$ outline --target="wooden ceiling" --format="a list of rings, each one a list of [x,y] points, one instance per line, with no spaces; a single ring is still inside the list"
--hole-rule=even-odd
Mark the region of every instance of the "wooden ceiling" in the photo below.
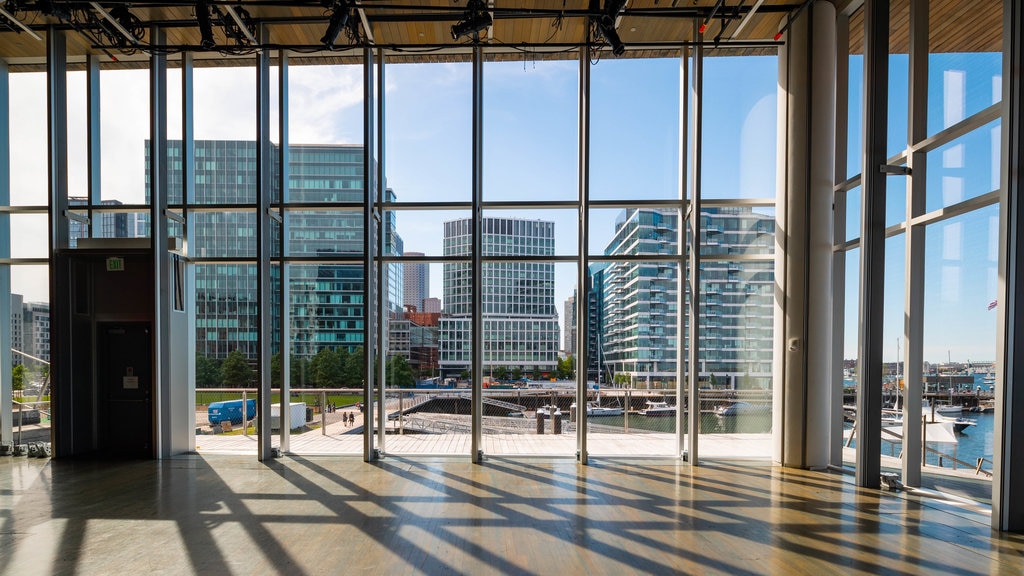
[[[320,1],[244,0],[237,2],[207,0],[209,4],[226,16],[227,6],[244,8],[255,30],[264,25],[268,35],[267,47],[288,49],[292,58],[321,62],[359,61],[362,45],[369,43],[388,50],[389,60],[466,60],[471,53],[472,39],[452,40],[451,27],[465,17],[468,0],[349,0],[358,10],[352,13],[361,23],[358,45],[343,30],[333,51],[321,44],[331,13]],[[7,0],[8,11],[44,39],[51,24],[67,31],[69,62],[81,62],[89,54],[104,55],[103,61],[145,61],[151,48],[166,50],[171,54],[192,51],[198,64],[224,61],[239,54],[252,53],[252,46],[241,46],[227,36],[214,15],[214,50],[202,50],[195,1],[135,2],[98,2],[106,11],[125,5],[138,20],[144,34],[134,54],[127,54],[101,34],[99,13],[90,2],[65,2],[61,0],[17,0],[18,10],[10,10],[11,0]],[[724,0],[716,11],[719,0],[630,0],[619,16],[617,31],[627,50],[623,57],[644,57],[664,53],[678,54],[680,44],[694,41],[696,26],[715,14],[702,38],[723,48],[770,47],[782,20],[799,8],[803,0],[764,0],[738,37],[734,31],[757,0]],[[493,17],[493,25],[480,35],[492,59],[504,54],[521,59],[524,49],[537,58],[577,58],[571,51],[586,41],[590,25],[589,14],[600,13],[601,0],[590,11],[590,0],[481,0]],[[36,40],[0,15],[0,55],[13,67],[39,65],[45,62],[46,41]],[[160,24],[166,36],[164,43],[152,43],[150,26]],[[48,5],[56,6],[56,11],[41,10]],[[64,19],[53,16],[64,9]]]
[[[40,69],[45,62],[46,34],[52,26],[66,31],[68,57],[72,67],[80,66],[86,55],[99,54],[105,66],[144,66],[151,51],[166,51],[173,63],[176,55],[189,50],[199,66],[236,65],[240,57],[248,63],[257,46],[229,38],[215,13],[213,17],[214,49],[202,49],[195,1],[71,2],[60,0],[3,0],[0,6],[44,40],[37,40],[5,17],[0,15],[0,56],[14,69]],[[229,22],[228,7],[242,7],[257,37],[261,26],[268,34],[261,47],[287,50],[294,63],[353,63],[361,61],[361,47],[370,44],[385,49],[389,61],[449,61],[469,59],[472,48],[471,38],[452,39],[451,27],[465,17],[469,0],[333,0],[354,5],[352,18],[359,21],[360,39],[354,40],[343,30],[332,51],[321,43],[332,12],[319,0],[296,1],[278,0],[205,1]],[[627,51],[621,57],[675,56],[683,44],[701,40],[712,53],[763,53],[775,50],[774,36],[783,24],[800,10],[804,0],[764,0],[739,35],[736,28],[758,0],[630,0],[618,18],[617,31]],[[483,0],[494,23],[480,35],[488,59],[577,59],[575,48],[584,43],[592,27],[589,16],[600,12],[603,0],[573,0]],[[1002,0],[931,0],[930,5],[934,51],[997,51],[1001,49]],[[108,11],[126,6],[138,21],[140,43],[132,45],[104,21],[95,4]],[[909,0],[892,0],[892,50],[906,52]],[[861,52],[862,19],[857,11],[851,18],[851,51]],[[150,31],[158,24],[166,35],[164,42],[153,42]],[[709,22],[705,33],[696,32],[698,24]],[[613,57],[606,43],[600,57]],[[856,0],[838,0],[839,9]]]
[[[1002,51],[1003,29],[1003,0],[929,0],[928,5],[929,35],[929,51],[939,53],[962,52],[998,52]],[[910,0],[890,0],[890,53],[908,54],[909,48]],[[856,54],[863,53],[863,9],[853,12],[850,18],[850,52]]]

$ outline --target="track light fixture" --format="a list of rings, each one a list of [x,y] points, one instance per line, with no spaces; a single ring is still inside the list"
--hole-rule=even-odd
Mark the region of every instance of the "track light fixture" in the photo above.
[[[197,20],[201,36],[201,40],[200,44],[202,48],[209,50],[214,48],[216,44],[213,34],[212,23],[209,6],[206,0],[198,0],[195,8]]]
[[[604,9],[599,17],[595,19],[597,28],[600,33],[612,49],[612,53],[616,56],[620,56],[625,52],[625,48],[617,33],[616,26],[616,21],[620,12],[625,8],[626,0],[605,0]]]
[[[16,14],[20,7],[16,0],[7,0],[0,8],[0,14],[8,20],[10,24],[17,27],[16,32],[24,31],[38,41],[42,41],[44,39],[36,33],[23,22],[17,18]]]
[[[258,44],[255,34],[255,27],[252,23],[251,18],[247,10],[240,4],[237,6],[225,5],[224,8],[232,20],[222,19],[226,35],[235,39],[238,45],[243,46],[247,44],[252,45]]]
[[[485,10],[485,6],[481,0],[470,0],[463,19],[451,27],[451,32],[453,40],[457,40],[463,36],[469,36],[480,32],[493,24],[493,20],[491,14]]]
[[[599,23],[599,31],[612,49],[613,55],[618,56],[622,55],[625,51],[625,48],[619,37],[615,27],[606,25],[603,21]]]
[[[319,41],[329,49],[333,49],[336,41],[340,33],[348,24],[351,12],[349,4],[347,0],[342,0],[339,2],[328,1],[323,3],[333,10],[330,17],[329,23],[324,35]]]
[[[105,34],[112,44],[119,45],[122,49],[137,45],[144,34],[144,30],[140,21],[135,15],[131,13],[125,5],[118,5],[108,10],[97,2],[90,2],[91,7],[102,17],[101,24]]]

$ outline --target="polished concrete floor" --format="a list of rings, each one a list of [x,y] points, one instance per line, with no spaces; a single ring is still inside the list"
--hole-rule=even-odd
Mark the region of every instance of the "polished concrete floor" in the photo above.
[[[463,459],[387,459],[370,465],[354,458],[289,456],[264,464],[243,455],[191,455],[164,461],[84,461],[0,457],[0,574],[388,574],[846,574],[1024,574],[1024,535],[992,533],[985,510],[964,502],[855,488],[848,476],[774,467],[767,464],[735,461],[711,462],[696,468],[675,461],[596,459],[588,466],[551,458],[491,459],[478,466]]]

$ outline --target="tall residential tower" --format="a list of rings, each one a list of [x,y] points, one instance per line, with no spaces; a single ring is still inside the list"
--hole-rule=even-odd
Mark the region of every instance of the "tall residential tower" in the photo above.
[[[554,298],[554,263],[549,261],[484,261],[482,286],[484,345],[483,364],[485,373],[494,368],[520,369],[526,374],[545,375],[557,369],[559,328]],[[440,322],[440,367],[445,374],[456,374],[470,367],[472,298],[470,263],[457,262],[444,264],[444,314]],[[554,255],[554,222],[505,218],[483,218],[481,222],[483,252],[481,257],[524,256],[544,257]],[[463,256],[472,254],[472,223],[470,219],[460,219],[444,223],[444,256]]]

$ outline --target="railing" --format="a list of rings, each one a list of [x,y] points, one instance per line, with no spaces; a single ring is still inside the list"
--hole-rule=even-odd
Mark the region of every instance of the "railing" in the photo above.
[[[28,402],[16,400],[12,400],[13,404],[17,411],[12,411],[12,423],[17,426],[15,444],[23,444],[24,425],[38,425],[38,428],[47,429],[51,420],[50,405],[50,401],[32,401]]]

